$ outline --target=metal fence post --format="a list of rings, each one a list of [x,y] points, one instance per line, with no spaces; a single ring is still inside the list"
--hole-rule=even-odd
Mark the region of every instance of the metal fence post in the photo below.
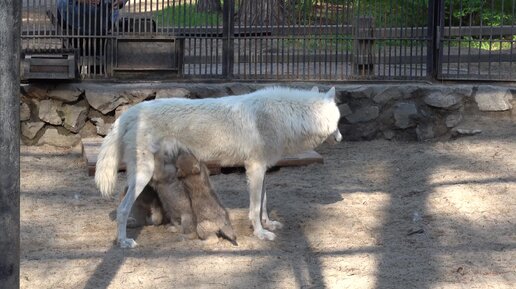
[[[443,0],[429,0],[428,5],[427,40],[427,76],[435,80],[438,78],[438,74],[440,63],[440,54],[443,52],[440,50],[441,38],[441,13],[443,8]]]
[[[0,50],[0,100],[0,229],[0,288],[10,289],[19,288],[20,242],[20,172],[19,168],[20,146],[20,96],[20,79],[21,11],[22,1],[0,1]]]
[[[227,1],[223,1],[223,34],[222,69],[222,73],[224,78],[229,79],[233,79],[234,49],[234,18],[235,0],[229,0]]]

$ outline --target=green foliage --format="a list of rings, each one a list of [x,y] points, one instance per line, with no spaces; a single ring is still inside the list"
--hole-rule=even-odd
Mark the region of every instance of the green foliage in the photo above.
[[[205,13],[197,12],[195,4],[187,4],[183,2],[181,5],[173,6],[169,6],[160,11],[155,14],[155,18],[159,26],[189,27],[204,26],[209,26],[222,25],[222,15],[215,13]]]
[[[449,45],[453,47],[466,47],[484,50],[489,50],[493,51],[500,50],[511,50],[512,46],[511,40],[502,40],[498,39],[486,40],[480,40],[476,38],[469,36],[464,36],[459,40],[453,40],[449,42]],[[516,41],[516,36],[512,36],[512,41]]]
[[[494,26],[511,25],[514,21],[514,15],[515,5],[513,0],[445,0],[445,24],[460,25],[458,24],[475,26],[477,25]]]
[[[294,23],[307,25],[320,22],[326,24],[351,24],[356,16],[373,16],[377,27],[414,26],[424,26],[427,22],[428,0],[325,0],[285,0],[294,17]]]

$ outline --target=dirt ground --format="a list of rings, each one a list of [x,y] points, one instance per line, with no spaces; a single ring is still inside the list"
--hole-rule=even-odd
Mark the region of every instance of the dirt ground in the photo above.
[[[120,249],[113,245],[116,224],[108,215],[118,205],[115,199],[103,199],[88,174],[79,149],[59,149],[48,147],[22,147],[21,168],[21,288],[362,288],[514,288],[516,281],[516,126],[514,120],[476,119],[473,125],[483,130],[482,134],[444,142],[408,143],[379,140],[367,142],[344,142],[335,146],[323,145],[316,150],[324,157],[325,163],[295,168],[284,168],[268,175],[267,184],[271,215],[285,224],[275,241],[261,241],[254,237],[247,218],[248,198],[245,175],[241,173],[219,175],[212,178],[220,197],[228,209],[238,236],[239,247],[222,240],[215,244],[207,244],[194,240],[182,240],[162,226],[128,231],[140,245],[134,249]],[[120,174],[118,189],[125,184],[124,174]]]

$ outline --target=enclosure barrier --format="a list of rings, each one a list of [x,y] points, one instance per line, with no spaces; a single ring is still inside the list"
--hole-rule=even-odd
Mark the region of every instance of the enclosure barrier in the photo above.
[[[148,78],[157,79],[296,80],[317,81],[451,79],[458,80],[505,80],[512,81],[516,79],[516,26],[516,0],[493,0],[479,1],[457,0],[330,0],[323,1],[293,0],[225,0],[101,0],[98,5],[86,4],[87,0],[23,0],[23,28],[22,32],[23,60],[22,77],[26,79],[71,79]]]

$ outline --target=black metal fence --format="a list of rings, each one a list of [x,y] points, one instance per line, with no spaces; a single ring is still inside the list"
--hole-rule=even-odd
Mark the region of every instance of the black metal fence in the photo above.
[[[134,77],[196,79],[336,81],[353,80],[415,80],[419,79],[516,80],[516,0],[231,0],[76,0],[23,0],[23,18],[22,41],[26,78],[119,78]]]

